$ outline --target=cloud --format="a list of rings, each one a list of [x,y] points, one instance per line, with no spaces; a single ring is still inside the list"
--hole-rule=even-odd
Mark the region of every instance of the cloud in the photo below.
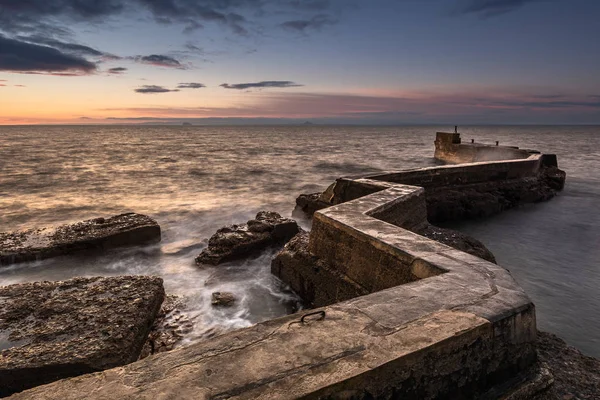
[[[13,86],[17,87],[26,87],[26,85],[19,84],[17,84]]]
[[[138,56],[133,59],[140,63],[169,68],[185,69],[184,65],[181,64],[178,60],[170,56],[153,54],[148,56]]]
[[[184,24],[184,32],[192,32],[203,27],[205,23],[216,23],[239,35],[248,35],[251,30],[261,31],[256,24],[261,20],[269,20],[268,16],[293,15],[300,15],[300,20],[311,20],[306,15],[316,12],[324,12],[331,7],[329,0],[151,0],[22,0],[5,0],[0,3],[3,11],[0,15],[0,26],[3,31],[15,35],[43,35],[49,37],[66,37],[73,33],[66,27],[74,23],[102,23],[113,17],[128,14],[136,15],[149,13],[156,22],[164,24]]]
[[[222,84],[219,86],[228,89],[242,90],[258,88],[279,88],[300,87],[304,85],[293,83],[295,82],[290,81],[260,81],[262,82],[230,84],[226,83]]]
[[[135,92],[145,94],[167,93],[168,92],[177,92],[180,90],[176,89],[169,89],[162,86],[154,85],[143,85],[142,87],[134,89]]]
[[[80,56],[63,52],[55,48],[30,43],[15,39],[9,38],[0,34],[0,71],[36,74],[48,74],[68,76],[85,75],[94,73],[96,70],[96,64],[87,60]]]
[[[281,24],[282,27],[289,30],[301,32],[305,32],[308,30],[318,30],[328,25],[332,25],[338,22],[326,14],[319,14],[310,19],[304,20],[295,20],[287,21]]]
[[[110,68],[108,71],[109,74],[122,74],[128,70],[127,68],[123,67],[113,67],[115,68]]]
[[[529,3],[539,2],[541,0],[464,0],[458,8],[458,12],[462,14],[475,14],[485,18],[491,17],[511,12]]]
[[[203,88],[207,87],[203,84],[201,83],[181,83],[176,87],[179,89],[194,89]]]
[[[109,55],[91,47],[75,43],[66,42],[52,38],[38,35],[32,36],[17,36],[16,39],[31,43],[44,45],[55,48],[64,52],[84,56],[99,57]]]

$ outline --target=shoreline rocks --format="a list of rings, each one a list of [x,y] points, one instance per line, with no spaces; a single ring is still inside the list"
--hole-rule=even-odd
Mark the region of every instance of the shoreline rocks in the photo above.
[[[219,307],[229,307],[234,305],[237,300],[233,293],[227,292],[213,292],[211,296],[211,305]]]
[[[43,259],[85,251],[103,250],[125,246],[153,244],[161,241],[161,230],[157,222],[147,216],[133,213],[127,213],[107,218],[97,218],[73,224],[59,226],[55,228],[43,228],[11,233],[0,233],[0,266]]]
[[[184,312],[185,304],[178,296],[167,295],[156,317],[149,334],[140,354],[139,359],[145,358],[151,355],[172,350],[184,337],[188,333],[193,329],[193,324],[186,313]]]
[[[121,276],[117,277],[74,278],[66,281],[26,283],[0,287],[0,396],[5,396],[30,388],[58,380],[127,364],[137,360],[165,296],[162,278],[147,276]]]
[[[208,247],[202,251],[195,261],[197,265],[207,264],[216,265],[244,257],[260,251],[271,246],[284,244],[300,231],[296,221],[286,218],[275,212],[260,211],[255,218],[242,225],[232,225],[221,228],[209,239]]]

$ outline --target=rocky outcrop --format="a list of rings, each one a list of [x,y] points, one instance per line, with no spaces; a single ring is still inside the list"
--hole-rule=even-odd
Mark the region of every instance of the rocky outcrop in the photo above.
[[[156,317],[146,341],[138,359],[142,359],[150,355],[172,350],[184,337],[188,333],[193,329],[193,323],[185,312],[185,304],[178,296],[168,295],[165,299]]]
[[[66,281],[26,283],[0,287],[0,397],[67,377],[70,377],[123,365],[137,360],[146,339],[164,298],[163,280],[157,277],[135,276],[123,276],[106,278],[77,278]]]
[[[563,189],[567,173],[555,167],[544,167],[537,176],[516,179],[468,184],[426,188],[426,198],[428,214],[428,220],[433,223],[447,221],[487,217],[518,206],[524,204],[546,201],[554,197],[558,191]]]
[[[147,216],[133,213],[129,213],[106,218],[97,218],[73,224],[50,228],[33,229],[25,231],[12,233],[0,233],[0,265],[39,260],[83,251],[102,250],[123,246],[142,245],[159,242],[161,238],[161,231],[157,222]]]
[[[318,192],[319,193],[303,194],[299,195],[296,200],[296,207],[294,213],[300,211],[308,216],[312,216],[315,212],[319,210],[330,206],[331,204],[325,201],[321,200],[322,193]]]
[[[538,331],[538,339],[537,343],[539,360],[548,366],[553,376],[554,381],[547,391],[539,394],[529,400],[588,400],[597,399],[600,394],[600,360],[584,355],[578,350],[566,344],[563,340],[552,334]]]
[[[458,250],[460,250],[491,262],[496,263],[495,257],[491,251],[480,241],[463,233],[453,230],[445,228],[441,228],[427,223],[426,226],[414,230],[414,232],[431,239],[447,245]]]
[[[284,244],[300,231],[297,224],[294,220],[283,218],[280,214],[273,212],[262,211],[257,214],[255,219],[249,220],[246,224],[227,226],[218,230],[209,240],[208,247],[202,251],[195,261],[199,265],[205,264],[216,265],[243,257],[260,251],[271,246]]]
[[[229,307],[231,306],[236,302],[236,298],[233,293],[227,292],[214,292],[211,296],[211,304],[214,306]]]

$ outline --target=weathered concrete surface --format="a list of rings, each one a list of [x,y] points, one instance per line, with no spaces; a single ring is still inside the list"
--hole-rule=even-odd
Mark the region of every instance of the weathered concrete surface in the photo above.
[[[262,250],[270,246],[283,244],[289,240],[300,231],[297,223],[293,220],[284,218],[279,214],[274,212],[260,211],[254,220],[249,220],[245,225],[232,225],[219,229],[209,240],[208,247],[202,251],[195,261],[199,265],[205,264],[216,265],[236,259]]]
[[[496,146],[477,143],[463,143],[459,133],[455,133],[437,132],[436,136],[434,157],[439,160],[455,164],[485,161],[494,161],[512,159],[524,159],[529,157],[531,151],[520,149],[514,146]]]
[[[12,233],[0,233],[0,265],[39,260],[83,251],[102,250],[123,246],[140,245],[159,242],[161,238],[161,231],[157,222],[147,216],[133,213],[129,213],[107,218],[97,218],[69,225],[65,225],[54,228],[44,228]]]
[[[514,336],[512,344],[499,338],[509,331],[495,327],[488,321],[474,314],[457,310],[447,310],[410,318],[394,318],[374,311],[385,304],[371,303],[371,308],[357,303],[343,303],[326,309],[326,318],[308,317],[302,324],[298,315],[281,318],[218,337],[210,341],[150,357],[139,362],[115,369],[61,381],[16,395],[12,399],[78,399],[83,393],[87,399],[272,399],[310,398],[315,399],[341,399],[404,398],[409,399],[470,398],[482,393],[492,384],[511,372],[508,366],[516,361],[526,363],[530,355],[516,351],[521,338]]]
[[[163,280],[157,277],[133,276],[105,278],[76,278],[68,281],[27,283],[0,287],[0,396],[5,396],[12,393],[67,377],[88,373],[126,364],[137,360],[152,324],[164,298]]]
[[[272,259],[271,272],[292,288],[293,291],[301,297],[308,308],[314,308],[329,305],[368,294],[368,290],[359,283],[352,280],[346,276],[331,268],[324,262],[310,253],[308,249],[309,239],[309,233],[303,231],[297,235]]]

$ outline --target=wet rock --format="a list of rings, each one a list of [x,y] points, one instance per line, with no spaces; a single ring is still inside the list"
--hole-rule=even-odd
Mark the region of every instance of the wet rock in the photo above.
[[[236,301],[236,298],[233,293],[227,292],[214,292],[213,294],[212,292],[212,297],[211,304],[214,306],[218,306],[229,307],[233,305]]]
[[[185,312],[185,304],[179,296],[169,295],[165,299],[156,318],[141,352],[139,359],[143,359],[150,355],[172,350],[193,328],[193,324],[189,317]]]
[[[428,224],[415,230],[415,232],[430,239],[438,241],[451,247],[465,252],[491,262],[496,263],[495,257],[493,254],[483,243],[476,239],[463,233],[451,229],[441,228]]]
[[[66,281],[26,283],[0,287],[0,397],[60,379],[120,366],[137,360],[146,339],[164,298],[163,280],[157,277],[137,276],[123,276],[106,278],[77,278]]]
[[[161,231],[157,222],[147,216],[133,213],[129,213],[106,218],[97,218],[73,224],[60,226],[55,228],[44,228],[12,233],[0,233],[0,265],[39,260],[83,251],[102,250],[124,246],[141,245],[159,242],[161,238]]]
[[[283,244],[289,240],[300,231],[296,221],[282,217],[278,213],[272,212],[262,211],[257,214],[255,219],[249,221],[243,225],[235,225],[227,226],[218,230],[209,240],[208,247],[202,251],[195,261],[198,265],[205,264],[216,265],[249,255],[260,251],[270,246],[279,245]]]
[[[554,378],[554,382],[547,391],[538,395],[530,400],[553,400],[578,399],[587,400],[598,399],[600,392],[600,360],[585,355],[575,348],[568,345],[561,339],[550,333],[538,332],[538,339],[537,343],[539,359],[548,366]]]
[[[296,207],[294,213],[300,211],[308,216],[312,216],[315,212],[321,209],[331,206],[331,204],[324,201],[321,198],[322,193],[318,193],[304,194],[299,195],[296,201]]]
[[[428,220],[433,223],[447,221],[487,217],[524,204],[546,201],[556,196],[557,192],[563,189],[567,173],[555,167],[546,167],[541,169],[537,176],[509,180],[488,182],[466,185],[426,188],[426,196],[428,215]]]

